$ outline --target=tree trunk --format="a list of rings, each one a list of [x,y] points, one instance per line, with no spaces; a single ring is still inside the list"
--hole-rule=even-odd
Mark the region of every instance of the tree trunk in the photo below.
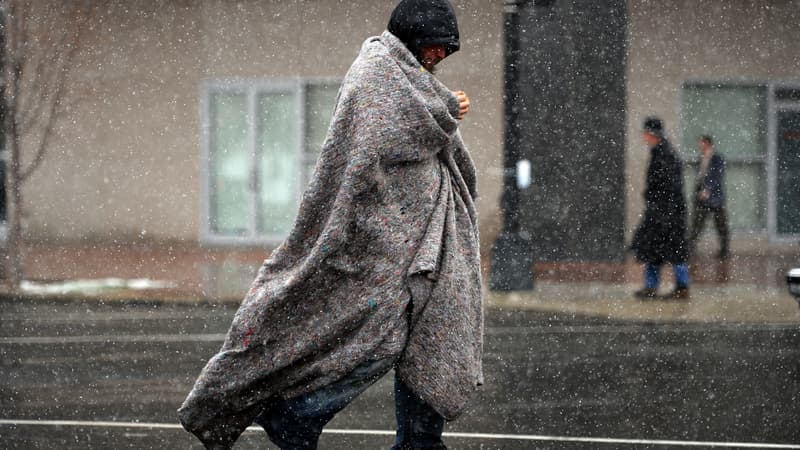
[[[20,181],[19,148],[19,138],[15,129],[12,133],[12,140],[11,157],[9,163],[7,174],[7,193],[10,194],[10,207],[8,210],[8,234],[7,238],[8,254],[7,270],[9,283],[13,291],[18,291],[23,277],[22,254],[21,219],[22,197]]]
[[[18,291],[23,277],[22,259],[21,212],[22,199],[20,173],[20,140],[18,124],[14,117],[13,100],[6,103],[10,113],[5,116],[6,144],[8,152],[6,171],[5,190],[7,197],[7,225],[5,270],[8,284],[13,291]],[[10,80],[5,89],[14,89],[15,86],[8,86],[17,80]]]

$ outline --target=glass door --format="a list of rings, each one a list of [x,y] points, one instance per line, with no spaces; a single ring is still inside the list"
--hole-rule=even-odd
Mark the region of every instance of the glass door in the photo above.
[[[800,236],[800,104],[796,107],[777,110],[775,143],[776,141],[775,214],[776,234],[780,237],[787,237]]]
[[[207,232],[210,239],[217,241],[240,241],[249,243],[280,240],[289,232],[296,213],[301,172],[301,113],[300,95],[296,86],[268,85],[264,86],[249,86],[240,90],[220,90],[209,93],[207,130],[208,142],[208,191]]]
[[[210,111],[211,115],[209,159],[210,179],[210,232],[215,235],[234,236],[246,236],[250,231],[250,194],[251,158],[248,140],[248,131],[247,96],[242,93],[231,93],[222,92],[212,94],[210,98]]]

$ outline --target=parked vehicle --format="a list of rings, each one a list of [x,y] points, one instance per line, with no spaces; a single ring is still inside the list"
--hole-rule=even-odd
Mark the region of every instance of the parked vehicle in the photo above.
[[[792,268],[787,274],[787,283],[789,291],[795,298],[798,302],[798,306],[800,306],[800,268]]]

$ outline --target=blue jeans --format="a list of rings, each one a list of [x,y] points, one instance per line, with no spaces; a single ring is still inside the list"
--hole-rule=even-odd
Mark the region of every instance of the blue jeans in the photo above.
[[[659,278],[661,266],[660,264],[653,264],[647,263],[645,266],[645,288],[656,289],[659,285]],[[690,282],[688,266],[685,262],[680,264],[673,264],[673,270],[676,282],[676,288],[688,288]]]
[[[355,398],[392,368],[394,360],[382,360],[363,364],[339,381],[311,393],[287,400],[275,399],[270,401],[255,422],[264,428],[270,440],[282,450],[313,450],[317,448],[319,437],[324,426],[340,411]],[[444,422],[443,417],[417,397],[399,378],[395,376],[395,395],[397,427],[395,450],[418,449],[446,449],[441,440]]]

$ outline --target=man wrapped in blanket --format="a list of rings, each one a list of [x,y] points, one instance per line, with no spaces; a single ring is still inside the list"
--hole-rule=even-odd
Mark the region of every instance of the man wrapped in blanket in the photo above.
[[[253,421],[265,429],[270,440],[282,449],[315,449],[324,424],[375,381],[394,368],[397,424],[396,449],[445,448],[441,438],[444,422],[458,417],[483,377],[481,364],[483,321],[474,166],[457,128],[470,107],[466,94],[449,90],[432,74],[436,64],[460,48],[455,12],[447,0],[402,0],[393,12],[386,32],[366,40],[344,79],[322,151],[289,236],[264,263],[235,316],[221,351],[208,362],[179,411],[180,422],[209,448],[228,449]]]

